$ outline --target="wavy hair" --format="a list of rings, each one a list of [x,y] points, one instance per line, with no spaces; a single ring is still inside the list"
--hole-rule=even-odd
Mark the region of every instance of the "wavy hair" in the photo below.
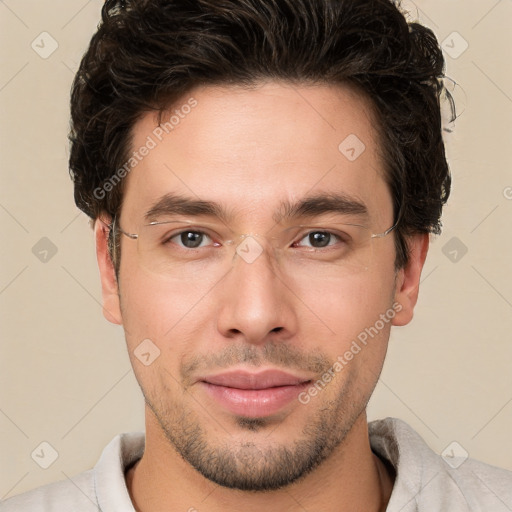
[[[396,227],[396,268],[408,262],[407,236],[416,233],[440,233],[442,208],[449,196],[451,180],[442,136],[441,99],[445,96],[449,99],[453,119],[455,115],[452,98],[444,86],[444,59],[437,40],[431,30],[417,23],[407,23],[398,1],[388,0],[106,0],[102,10],[102,19],[81,62],[73,83],[71,97],[70,166],[76,205],[93,219],[104,213],[114,218],[119,212],[122,204],[123,182],[99,199],[94,191],[110,179],[129,157],[133,125],[148,109],[162,112],[193,88],[202,85],[254,85],[263,80],[286,81],[292,83],[350,84],[370,99],[376,115],[386,179],[393,198]]]

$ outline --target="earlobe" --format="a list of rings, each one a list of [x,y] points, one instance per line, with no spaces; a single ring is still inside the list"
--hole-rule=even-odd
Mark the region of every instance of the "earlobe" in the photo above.
[[[429,245],[429,234],[418,234],[409,237],[407,241],[410,254],[408,264],[397,273],[396,283],[395,302],[400,305],[396,309],[397,313],[394,318],[392,323],[396,326],[402,326],[407,324],[412,320],[415,306],[418,298],[420,278],[427,254]]]
[[[120,325],[122,324],[122,320],[117,279],[114,267],[108,248],[108,241],[110,229],[109,224],[101,219],[96,219],[94,226],[96,245],[96,252],[100,275],[102,291],[103,307],[103,313],[105,317],[109,322]]]

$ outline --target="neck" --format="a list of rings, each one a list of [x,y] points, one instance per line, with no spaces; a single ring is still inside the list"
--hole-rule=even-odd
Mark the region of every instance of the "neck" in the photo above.
[[[307,510],[321,510],[327,512],[346,512],[356,510],[364,510],[368,512],[381,512],[385,510],[390,497],[393,485],[393,474],[380,459],[372,453],[369,443],[366,414],[364,412],[356,421],[341,445],[320,466],[298,481],[282,489],[264,492],[241,491],[221,487],[205,478],[186,462],[166,439],[153,416],[146,414],[146,443],[144,455],[139,462],[126,473],[126,480],[131,499],[137,512],[161,512],[171,510],[221,512],[232,510],[244,510],[248,512],[258,512],[263,509],[291,512]]]

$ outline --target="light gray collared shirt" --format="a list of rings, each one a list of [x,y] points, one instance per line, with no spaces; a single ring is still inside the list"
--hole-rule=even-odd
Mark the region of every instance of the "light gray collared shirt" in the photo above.
[[[391,418],[369,422],[370,441],[372,449],[375,453],[392,464],[397,475],[386,512],[512,512],[512,472],[501,469],[470,459],[462,461],[444,459],[429,448],[418,434],[403,421]],[[106,446],[98,462],[93,469],[81,473],[72,479],[47,485],[0,502],[0,512],[134,512],[124,476],[126,468],[143,455],[145,438],[143,432],[119,434]]]

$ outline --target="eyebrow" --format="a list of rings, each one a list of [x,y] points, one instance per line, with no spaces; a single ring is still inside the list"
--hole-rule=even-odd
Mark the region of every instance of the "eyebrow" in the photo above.
[[[279,211],[274,214],[273,218],[276,223],[286,220],[298,218],[311,218],[317,216],[328,214],[333,214],[354,215],[365,219],[369,217],[368,210],[365,204],[357,199],[344,194],[332,194],[319,194],[312,196],[306,197],[294,203],[287,201],[282,201]]]
[[[294,202],[286,200],[281,203],[278,209],[273,215],[274,222],[279,223],[285,220],[291,220],[301,218],[311,218],[322,215],[329,214],[355,215],[362,218],[368,218],[368,210],[365,204],[357,199],[347,195],[330,193],[331,194],[318,194],[306,197]],[[235,216],[233,212],[228,210],[218,203],[170,193],[163,196],[156,201],[145,214],[145,220],[150,221],[165,215],[180,215],[198,217],[202,216],[215,217],[226,223],[231,223]]]
[[[211,217],[216,217],[227,222],[231,217],[221,205],[217,203],[189,197],[172,194],[166,194],[156,201],[145,214],[145,220],[148,221],[164,215],[208,216]]]

